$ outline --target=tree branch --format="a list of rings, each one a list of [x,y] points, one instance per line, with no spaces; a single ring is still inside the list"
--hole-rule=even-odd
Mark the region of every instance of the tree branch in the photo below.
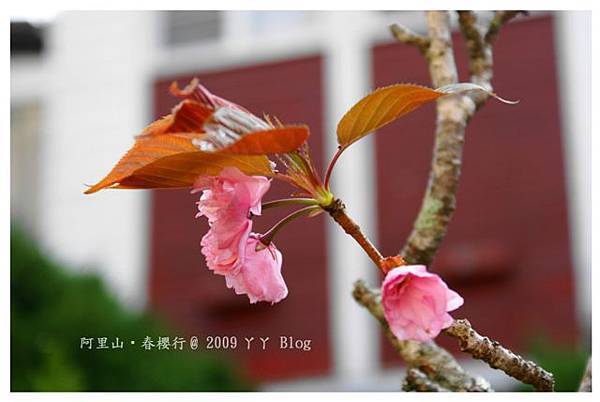
[[[583,376],[578,390],[580,392],[592,392],[592,360],[591,356],[590,356]]]
[[[370,312],[380,323],[384,330],[386,336],[394,348],[410,368],[416,368],[426,375],[429,380],[437,383],[442,387],[452,391],[480,391],[487,392],[492,390],[488,382],[482,378],[471,376],[464,371],[451,354],[433,342],[400,341],[392,333],[385,319],[379,292],[369,289],[361,279],[355,283],[353,294],[356,301]]]
[[[403,43],[416,46],[421,52],[425,55],[430,45],[430,40],[426,37],[418,34],[414,32],[409,29],[398,24],[393,24],[390,26],[390,30],[393,36],[399,41]]]
[[[430,264],[446,233],[449,222],[455,209],[456,200],[455,195],[460,175],[465,126],[475,110],[475,105],[469,96],[453,96],[439,99],[437,105],[437,120],[434,150],[429,181],[421,207],[410,235],[400,254],[409,263]],[[434,87],[439,87],[457,82],[457,72],[453,52],[448,11],[429,11],[427,15],[428,30],[431,42],[427,54],[430,73]]]
[[[383,264],[384,258],[379,251],[362,232],[358,224],[351,219],[345,212],[345,206],[341,200],[336,198],[332,202],[330,205],[322,207],[334,220],[337,223],[343,228],[345,232],[356,240],[356,241],[366,253],[376,266],[383,269]]]
[[[522,10],[516,11],[496,11],[494,17],[490,23],[484,39],[486,44],[491,45],[494,43],[501,28],[520,13],[527,15],[527,12]]]
[[[409,368],[402,386],[402,389],[407,392],[413,391],[422,392],[445,392],[450,391],[431,381],[423,372],[418,369],[414,368]]]
[[[468,63],[471,82],[478,84],[491,91],[491,81],[493,73],[492,46],[485,42],[477,25],[477,18],[475,13],[471,11],[459,11],[459,24],[462,35],[465,41],[468,53]],[[472,100],[475,102],[476,108],[480,108],[490,96],[483,92],[470,94]]]
[[[448,226],[456,207],[456,196],[461,168],[465,129],[476,110],[482,106],[489,96],[480,90],[471,94],[439,99],[437,105],[437,121],[434,148],[429,180],[420,210],[414,223],[413,229],[400,254],[409,263],[417,263],[430,265],[441,243],[447,232]],[[470,11],[460,11],[459,16],[459,24],[468,49],[470,77],[470,81],[492,91],[491,81],[493,73],[492,45],[501,27],[518,14],[518,11],[497,11],[484,36],[477,26],[476,15]],[[457,72],[453,52],[448,11],[428,11],[427,20],[430,43],[426,54],[433,86],[438,87],[457,82]]]
[[[450,327],[444,330],[444,333],[457,339],[462,351],[470,354],[475,358],[483,361],[489,364],[491,368],[500,369],[510,376],[524,383],[533,385],[536,390],[541,391],[553,391],[554,387],[554,376],[533,362],[525,359],[521,356],[514,353],[497,342],[479,334],[473,329],[469,321],[465,319],[455,320]]]
[[[477,109],[483,105],[489,96],[478,93],[439,99],[437,105],[437,119],[434,148],[428,185],[412,231],[400,254],[407,263],[430,265],[446,233],[456,205],[456,194],[461,168],[465,128]],[[361,280],[355,283],[353,295],[357,302],[367,308],[372,315],[378,319],[392,345],[409,366],[404,388],[414,390],[437,390],[441,388],[453,391],[491,391],[490,385],[483,378],[469,376],[450,354],[433,342],[424,343],[398,340],[391,332],[384,316],[379,294],[368,289]],[[518,379],[533,385],[539,390],[552,390],[554,382],[553,376],[532,362],[526,360],[497,343],[476,333],[466,320],[459,320],[446,330],[447,334],[458,338],[463,350]],[[399,41],[415,45],[422,51],[428,61],[431,78],[434,88],[458,82],[456,66],[454,59],[448,11],[428,11],[427,16],[428,38],[424,38],[396,25],[391,27],[392,32]],[[468,50],[471,81],[491,91],[491,81],[493,73],[492,45],[501,27],[519,13],[512,11],[497,11],[484,36],[478,29],[475,13],[463,10],[459,15],[459,22]]]

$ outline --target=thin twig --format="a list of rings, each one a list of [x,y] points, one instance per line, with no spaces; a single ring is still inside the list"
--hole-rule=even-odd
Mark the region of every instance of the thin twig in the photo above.
[[[354,238],[361,247],[375,264],[380,269],[384,270],[384,258],[378,250],[362,232],[358,224],[351,219],[345,212],[345,206],[342,201],[338,199],[334,199],[330,205],[321,207],[334,219],[334,221],[342,227],[347,234]]]
[[[493,18],[490,23],[487,31],[484,38],[485,43],[490,45],[493,44],[496,39],[501,28],[520,13],[527,14],[527,12],[522,10],[514,11],[496,11]]]
[[[427,376],[430,381],[438,383],[442,387],[452,391],[488,392],[492,390],[488,382],[482,378],[469,375],[460,366],[451,354],[433,342],[399,341],[390,330],[381,305],[379,292],[369,289],[361,279],[355,283],[353,294],[356,301],[370,312],[380,323],[390,343],[410,368],[417,368]]]
[[[426,37],[416,33],[409,29],[405,27],[398,24],[393,24],[390,26],[390,30],[393,36],[399,41],[403,43],[416,46],[424,55],[427,51],[430,44],[430,40]]]
[[[457,339],[462,351],[470,354],[475,358],[483,361],[489,364],[493,368],[501,370],[510,376],[524,383],[533,385],[536,390],[541,391],[553,391],[554,387],[554,376],[535,363],[526,359],[504,347],[499,343],[477,333],[472,327],[469,321],[465,319],[455,320],[450,327],[444,330],[444,333]]]
[[[469,54],[469,59],[476,59],[484,57],[484,44],[481,32],[477,25],[477,19],[476,14],[472,11],[458,11],[459,20],[459,24],[462,34],[465,38],[467,47]]]
[[[459,11],[459,26],[467,48],[468,54],[468,62],[471,82],[478,84],[491,91],[491,81],[493,74],[493,70],[492,47],[484,41],[482,34],[477,24],[477,15],[472,11]],[[475,102],[476,108],[480,108],[490,96],[481,90],[476,93],[470,94],[471,99]]]

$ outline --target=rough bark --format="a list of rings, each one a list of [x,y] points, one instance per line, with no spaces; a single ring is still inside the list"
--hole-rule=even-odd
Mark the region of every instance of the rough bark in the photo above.
[[[408,392],[414,391],[419,392],[447,392],[448,390],[442,387],[438,384],[430,380],[423,372],[418,369],[414,368],[408,368],[406,376],[402,385],[402,390]]]
[[[413,229],[400,254],[409,263],[431,264],[435,254],[447,232],[448,226],[456,207],[456,194],[461,170],[462,154],[466,126],[477,109],[483,105],[489,96],[480,90],[471,94],[439,99],[437,106],[437,122],[433,155],[428,183],[419,213],[413,225]],[[468,11],[463,11],[458,14],[462,34],[467,44],[471,82],[492,90],[491,80],[493,75],[492,45],[501,27],[519,12],[498,11],[484,35],[478,29],[475,13]],[[457,82],[457,72],[454,57],[448,11],[429,11],[427,15],[429,42],[425,54],[428,63],[433,86],[438,87]],[[415,41],[404,41],[409,44]]]
[[[514,353],[497,342],[479,334],[473,329],[469,321],[465,319],[454,320],[452,325],[444,331],[446,334],[455,338],[459,341],[461,351],[471,354],[475,358],[481,360],[489,364],[492,368],[501,370],[510,376],[524,383],[532,385],[538,391],[554,391],[554,376],[533,362],[525,359],[521,356]]]
[[[446,233],[451,218],[456,206],[456,193],[461,167],[464,132],[467,122],[475,110],[475,105],[469,96],[454,96],[439,99],[437,105],[437,119],[434,150],[429,180],[420,210],[414,223],[412,232],[400,254],[408,263],[430,264]],[[430,42],[426,55],[433,84],[435,88],[458,82],[457,73],[453,52],[448,12],[440,11],[429,11],[427,15],[428,30]]]

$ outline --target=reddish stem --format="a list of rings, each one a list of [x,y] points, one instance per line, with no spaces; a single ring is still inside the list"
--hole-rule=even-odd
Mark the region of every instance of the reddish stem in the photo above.
[[[329,184],[331,175],[334,167],[338,159],[341,155],[345,148],[341,146],[338,146],[337,150],[330,162],[327,169],[325,177],[324,185],[327,190],[329,190]]]
[[[312,198],[288,198],[284,199],[280,199],[266,202],[261,205],[263,210],[276,207],[284,206],[301,204],[302,205],[318,205],[318,202]]]
[[[294,220],[299,217],[309,214],[318,210],[322,208],[317,205],[313,205],[306,207],[302,208],[291,213],[282,219],[278,222],[265,233],[260,236],[260,242],[266,246],[268,246],[275,236],[280,229],[290,222]]]

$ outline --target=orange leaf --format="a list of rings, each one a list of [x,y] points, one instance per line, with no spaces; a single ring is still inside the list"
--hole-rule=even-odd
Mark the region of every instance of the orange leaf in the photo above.
[[[273,174],[270,162],[265,156],[233,155],[225,155],[218,152],[214,153],[197,151],[176,154],[155,161],[137,170],[131,175],[123,179],[115,188],[141,189],[160,188],[180,188],[192,186],[199,176],[217,176],[224,167],[236,167],[246,174],[253,175],[269,176]]]
[[[203,123],[212,115],[213,111],[197,102],[190,100],[183,100],[173,108],[172,113],[159,119],[147,126],[137,138],[149,136],[153,136],[171,133],[199,133],[203,131]]]
[[[432,89],[418,85],[406,84],[398,84],[377,89],[359,101],[344,115],[338,124],[337,129],[338,143],[344,148],[375,130],[412,111],[419,107],[444,95]]]
[[[203,134],[171,134],[169,135],[160,135],[142,136],[137,138],[133,146],[119,161],[106,177],[96,184],[88,189],[84,194],[90,194],[120,182],[133,174],[139,169],[155,161],[168,156],[184,152],[192,152],[198,150],[192,143],[192,138],[201,138]]]
[[[377,89],[359,101],[344,115],[338,124],[337,129],[338,142],[343,149],[359,139],[425,104],[444,96],[465,93],[471,91],[482,91],[504,103],[513,104],[519,102],[508,101],[499,97],[494,93],[476,84],[470,83],[456,83],[436,89],[410,84],[397,84]]]
[[[212,94],[195,80],[181,91],[174,82],[170,89],[174,95],[185,98],[173,108],[172,113],[150,124],[138,135],[132,148],[123,156],[105,178],[84,192],[90,194],[107,187],[118,188],[171,188],[192,186],[199,175],[218,175],[223,168],[229,166],[238,168],[246,174],[270,176],[274,173],[270,162],[264,154],[269,153],[288,152],[301,146],[308,136],[308,129],[304,127],[285,127],[252,133],[247,136],[242,136],[225,149],[214,152],[201,151],[195,144],[207,139],[210,134],[204,132],[205,123],[209,120],[217,108],[229,108],[256,118],[241,107]]]
[[[219,152],[211,153],[199,151],[192,143],[192,139],[201,139],[203,134],[178,133],[166,135],[143,136],[138,138],[131,149],[126,153],[106,177],[86,191],[85,194],[90,194],[107,187],[122,188],[166,188],[185,187],[193,184],[198,175],[218,175],[221,169],[226,166],[238,167],[242,172],[252,175],[263,175],[267,176],[273,173],[269,160],[264,156],[238,155],[224,155]]]
[[[299,148],[305,142],[309,135],[308,127],[304,126],[286,126],[284,127],[250,133],[244,136],[236,142],[220,151],[221,154],[252,155],[260,155],[291,152]]]

